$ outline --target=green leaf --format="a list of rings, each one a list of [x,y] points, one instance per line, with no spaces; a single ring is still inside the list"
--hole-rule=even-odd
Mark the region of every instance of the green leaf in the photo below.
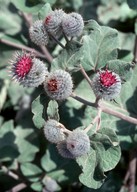
[[[54,145],[49,145],[48,149],[47,149],[45,154],[41,159],[41,164],[42,168],[48,173],[46,175],[50,177],[58,182],[63,182],[67,181],[72,182],[77,181],[78,177],[78,176],[80,173],[80,169],[78,165],[77,165],[75,161],[71,160],[61,157],[56,148]],[[74,167],[75,167],[75,171],[71,168]]]
[[[92,148],[89,153],[89,154],[82,156],[76,159],[76,161],[81,168],[82,166],[82,173],[79,177],[80,182],[86,186],[90,188],[98,189],[103,183],[103,179],[101,176],[102,179],[100,180],[96,179],[99,177],[97,175],[97,178],[95,174],[98,174],[98,170],[96,166],[96,160],[97,162],[96,155],[96,154],[94,150]],[[96,167],[96,172],[95,170]]]
[[[34,164],[30,163],[23,163],[25,164],[21,164],[20,168],[21,168],[22,173],[29,181],[34,182],[40,181],[39,180],[42,173],[42,171],[39,167]]]
[[[43,169],[47,172],[49,172],[53,170],[57,167],[56,162],[55,162],[52,160],[51,159],[50,151],[48,149],[45,154],[41,159],[41,165]]]
[[[57,0],[43,0],[46,2],[51,4],[51,5],[55,4]]]
[[[79,9],[83,4],[83,0],[72,0],[71,3],[72,1],[72,5],[77,12]]]
[[[33,117],[33,121],[36,127],[40,129],[41,128],[43,127],[46,119],[45,109],[47,108],[47,104],[48,100],[45,94],[42,94],[38,96],[32,103],[32,113],[34,114]]]
[[[130,8],[133,9],[137,9],[137,1],[135,0],[127,0],[127,2]]]
[[[0,132],[0,160],[3,161],[9,161],[13,160],[19,156],[19,153],[18,148],[15,142],[16,137],[13,130],[14,130],[13,127],[13,121],[11,120],[12,121],[8,121],[4,123],[1,127]]]
[[[13,35],[14,35],[21,31],[21,18],[17,15],[19,14],[14,14],[11,12],[5,7],[4,9],[0,10],[0,32],[1,30],[4,34]]]
[[[103,171],[105,172],[111,170],[116,166],[120,159],[121,155],[121,153],[117,136],[115,132],[111,129],[107,128],[101,128],[98,132],[91,137],[91,142],[93,142],[93,149],[94,149],[100,154],[103,164],[102,163]],[[95,142],[95,146],[94,144]]]
[[[36,1],[32,0],[22,0],[20,1],[16,0],[12,0],[12,2],[16,7],[18,9],[24,12],[32,13],[36,13],[41,9],[45,2],[41,0]]]
[[[28,88],[25,88],[17,83],[16,83],[12,81],[10,84],[9,88],[8,89],[8,95],[10,98],[12,105],[14,105],[18,104],[20,100],[23,96],[28,90]],[[33,88],[29,88],[29,90],[31,93],[34,89]]]
[[[55,100],[51,100],[48,104],[47,112],[48,118],[57,120],[58,122],[60,118],[59,117],[58,104]]]
[[[47,3],[39,10],[38,15],[40,19],[44,19],[52,10],[52,9],[49,3]]]
[[[120,74],[118,75],[122,78],[120,79],[126,80],[126,81],[130,79],[132,75],[132,71],[133,72],[131,63],[119,60],[111,60],[113,61],[109,61],[107,64],[109,69],[113,71],[118,74]]]
[[[82,48],[83,52],[83,56],[81,60],[81,64],[82,64],[85,70],[96,70],[100,68],[105,66],[108,61],[113,60],[117,58],[117,50],[119,47],[119,41],[118,34],[117,30],[110,28],[111,27],[100,26],[94,21],[91,20],[90,23],[91,27],[92,26],[92,30],[90,34],[88,35],[83,36],[83,44]],[[91,25],[93,24],[93,26]]]
[[[109,24],[107,23],[111,20],[117,20],[119,19],[121,14],[120,10],[120,6],[116,3],[109,2],[105,5],[100,5],[98,8],[98,12],[97,10],[98,16],[100,18],[98,18],[100,22],[104,24]]]
[[[29,186],[33,189],[33,190],[37,192],[41,192],[43,187],[42,184],[43,183],[37,182],[33,183]]]
[[[16,141],[15,142],[18,147],[18,148],[20,155],[18,156],[18,160],[20,163],[33,161],[35,157],[36,153],[37,152],[39,151],[39,147],[34,145],[35,144],[32,144],[28,141],[27,140],[20,137],[16,137]]]
[[[63,49],[61,53],[58,57],[54,59],[51,66],[53,70],[60,68],[67,71],[71,72],[76,71],[80,70],[79,69],[80,60],[83,54],[82,55],[83,50],[81,48],[82,44],[79,43],[74,41],[70,41],[66,46],[66,49]]]
[[[104,172],[108,171],[114,168],[119,161],[121,156],[119,144],[117,136],[113,130],[111,129],[106,128],[102,128],[96,133],[91,135],[90,137],[91,143],[91,147],[90,151],[87,155],[83,156],[80,157],[76,159],[77,163],[82,167],[82,173],[79,178],[82,183],[87,187],[96,189],[100,187],[103,184],[104,180],[106,177],[104,174]]]
[[[131,51],[122,49],[123,50],[119,50],[118,55],[118,59],[128,62],[131,62],[132,61],[134,57],[132,52]]]

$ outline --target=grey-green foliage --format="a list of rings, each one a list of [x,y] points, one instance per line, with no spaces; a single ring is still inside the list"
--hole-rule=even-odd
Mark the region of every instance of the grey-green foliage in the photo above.
[[[84,35],[82,39],[83,41],[83,48],[82,46],[83,52],[83,56],[81,60],[82,66],[83,64],[84,69],[89,70],[96,70],[100,68],[105,66],[108,61],[112,60],[117,58],[117,50],[119,47],[119,41],[118,34],[117,30],[105,26],[101,26],[96,23],[96,22],[91,20],[89,24],[88,25],[88,29],[89,27],[90,31],[89,35]]]
[[[38,96],[32,103],[32,113],[34,114],[33,117],[33,121],[36,127],[38,128],[42,128],[44,125],[46,118],[45,120],[46,116],[46,110],[47,106],[46,101],[46,95],[44,94],[42,94]]]
[[[96,189],[100,187],[106,177],[104,173],[104,172],[108,171],[112,169],[116,166],[120,159],[121,154],[118,140],[117,136],[113,130],[108,128],[102,128],[101,130],[94,134],[90,136],[91,142],[91,150],[89,154],[82,157],[77,158],[77,160],[76,160],[79,165],[82,166],[82,173],[79,178],[81,182],[85,185],[90,188]]]
[[[119,0],[121,1],[113,0],[115,1],[111,0],[113,1],[102,1],[102,4],[99,5],[97,11],[99,21],[104,24],[108,24],[109,22],[114,21],[111,25],[114,26],[119,22],[124,22],[128,19],[132,19],[136,17],[137,14],[135,9],[135,3],[133,6],[133,1]],[[133,9],[130,8],[134,7],[133,8]]]
[[[23,130],[23,128],[21,127],[16,127],[14,130],[13,121],[11,121],[13,120],[5,122],[1,127],[0,136],[0,141],[1,145],[0,150],[0,157],[1,161],[10,161],[12,160],[17,161],[21,163],[24,162],[28,162],[32,161],[35,157],[35,155],[38,150],[38,141],[36,136],[35,133],[32,139],[33,140],[27,141],[26,137],[32,134],[33,129],[29,129]],[[34,145],[30,142],[35,140],[35,144]]]
[[[6,164],[9,170],[17,171],[17,161],[20,165],[20,173],[21,179],[26,179],[29,183],[30,188],[35,191],[43,191],[43,185],[46,189],[47,181],[47,177],[59,184],[68,184],[80,181],[84,185],[90,188],[89,191],[100,188],[105,181],[101,191],[115,192],[118,191],[119,184],[114,175],[109,174],[107,179],[105,173],[106,171],[113,170],[119,161],[121,156],[120,145],[124,150],[128,151],[136,146],[137,140],[136,133],[137,129],[135,125],[103,113],[101,119],[101,125],[100,130],[96,132],[96,125],[87,133],[90,137],[91,145],[90,151],[87,155],[77,158],[76,161],[63,158],[59,155],[55,145],[47,145],[42,129],[47,118],[53,118],[63,123],[67,128],[74,129],[82,125],[85,127],[89,125],[97,114],[96,109],[85,105],[71,98],[62,102],[50,101],[44,92],[38,96],[38,91],[33,89],[26,89],[10,81],[5,67],[13,52],[13,48],[1,43],[0,48],[0,110],[2,110],[2,116],[0,116],[0,160],[2,164]],[[137,116],[137,92],[136,90],[137,68],[130,63],[134,56],[131,52],[135,36],[133,34],[120,35],[117,30],[106,26],[102,26],[93,20],[86,22],[82,37],[76,40],[74,39],[65,45],[65,49],[61,51],[51,64],[51,70],[53,71],[60,68],[71,72],[74,82],[74,92],[79,96],[92,102],[95,102],[95,96],[89,85],[79,71],[79,64],[81,64],[92,80],[93,73],[106,66],[120,75],[124,83],[122,86],[121,95],[116,99],[116,103],[112,102],[104,102],[107,107],[112,108],[126,115]],[[25,0],[14,0],[10,1],[8,0],[0,4],[0,30],[1,28],[0,38],[15,43],[28,46],[30,43],[26,36],[26,32],[22,35],[25,25],[24,20],[18,13],[24,12],[27,13],[32,13],[35,19],[39,17],[42,19],[52,10],[51,5],[55,4],[56,0],[41,1]],[[87,1],[86,5],[81,6],[83,2],[82,1],[60,1],[65,8],[78,10],[81,7],[81,13],[85,13],[84,8],[88,7],[90,11],[93,10],[92,14],[95,14],[97,6],[102,7],[103,12],[109,7],[108,4],[113,8],[105,13],[100,21],[107,23],[113,18],[122,19],[119,21],[124,21],[129,18],[132,19],[136,16],[136,12],[128,7],[127,2],[131,8],[136,9],[136,2],[131,0],[130,1],[118,0],[106,1],[102,0],[102,5],[97,1]],[[22,106],[20,103],[24,95],[31,95],[31,100],[33,97],[31,94],[37,95],[31,105],[32,115],[30,111],[29,107],[23,112],[27,115],[27,119],[22,116],[18,119],[20,112],[22,113]],[[6,170],[0,169],[0,176],[1,182]],[[11,119],[14,115],[14,122],[6,120],[7,117]],[[15,12],[8,9],[9,5],[13,7]],[[123,49],[119,51],[119,45],[120,41]],[[98,7],[98,17],[102,13]],[[111,188],[111,182],[115,184],[115,188]],[[34,125],[28,122],[32,118]],[[61,190],[60,186],[57,186],[57,190]],[[112,14],[124,9],[117,14]],[[50,43],[49,47],[54,50]],[[86,14],[84,18],[90,17]],[[135,33],[137,31],[135,24]],[[6,114],[4,118],[3,112]],[[17,115],[12,114],[13,112]]]
[[[96,22],[94,20],[90,20],[85,28],[85,30],[89,30],[89,34],[83,36],[81,42],[81,44],[73,42],[69,44],[66,45],[66,50],[63,50],[61,54],[53,61],[53,67],[55,68],[59,67],[70,71],[78,70],[79,63],[80,65],[81,63],[85,70],[96,70],[100,68],[105,66],[108,61],[112,60],[117,59],[118,53],[117,55],[117,50],[119,47],[119,41],[118,34],[117,30],[113,29],[109,27],[101,26]]]

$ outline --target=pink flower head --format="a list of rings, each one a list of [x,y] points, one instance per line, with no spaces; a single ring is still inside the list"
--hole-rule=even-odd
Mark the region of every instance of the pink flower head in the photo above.
[[[11,66],[10,67],[10,71],[13,78],[21,84],[26,87],[36,87],[43,83],[47,74],[48,74],[47,68],[45,66],[43,62],[33,56],[32,57],[32,53],[21,52],[15,52],[15,53],[12,60],[10,62]]]
[[[97,74],[93,77],[92,84],[92,88],[96,96],[96,97],[105,99],[106,100],[112,100],[116,98],[119,94],[121,89],[121,80],[118,74],[115,73],[106,69],[107,70],[102,70],[96,73]]]

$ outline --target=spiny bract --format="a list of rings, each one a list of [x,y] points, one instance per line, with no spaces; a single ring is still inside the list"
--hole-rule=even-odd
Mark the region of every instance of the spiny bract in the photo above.
[[[96,73],[92,80],[92,88],[97,98],[103,98],[105,100],[110,100],[114,99],[120,94],[121,88],[121,80],[118,74],[115,73],[111,71],[107,70],[102,70],[98,72],[97,71],[97,75]]]
[[[59,100],[63,100],[69,97],[72,93],[73,84],[72,79],[69,73],[63,70],[57,70],[55,71],[50,73],[48,77],[47,79],[46,77],[44,84],[44,88],[48,96],[52,99]]]
[[[81,15],[77,13],[69,13],[71,14],[66,14],[63,19],[62,22],[62,26],[64,33],[68,36],[72,37],[76,37],[81,35],[84,27],[84,24],[83,19]]]
[[[44,23],[44,25],[46,29],[51,35],[58,36],[62,31],[61,26],[62,20],[64,17],[65,13],[62,9],[58,9],[57,11],[57,9],[53,11],[48,14],[45,19],[43,25]]]
[[[13,60],[10,61],[11,66],[10,67],[10,72],[13,78],[14,79],[18,82],[25,87],[37,87],[43,83],[45,79],[48,74],[47,68],[45,66],[43,62],[38,59],[33,57],[31,53],[21,52],[15,52],[13,56]]]
[[[63,131],[63,128],[64,126],[55,120],[54,119],[50,119],[45,123],[44,128],[44,133],[47,140],[53,143],[57,143],[65,139],[65,135]]]
[[[83,130],[75,129],[74,131],[69,134],[66,140],[67,148],[71,153],[74,157],[78,157],[84,155],[88,153],[90,149],[90,140],[88,136]]]
[[[49,38],[48,34],[43,24],[43,21],[41,20],[37,20],[29,29],[29,33],[31,41],[36,44],[40,46],[43,45],[43,46],[48,44]]]

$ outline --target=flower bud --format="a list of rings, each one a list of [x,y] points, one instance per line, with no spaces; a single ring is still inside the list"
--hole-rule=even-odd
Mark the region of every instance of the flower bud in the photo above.
[[[70,96],[72,92],[73,84],[72,79],[69,73],[63,70],[57,70],[49,74],[48,78],[46,78],[44,84],[44,88],[48,96],[52,99],[59,100],[63,100]]]
[[[84,27],[84,24],[83,19],[81,15],[77,13],[72,13],[65,15],[62,21],[62,26],[64,33],[68,36],[72,37],[76,37],[81,35]]]
[[[61,9],[57,9],[59,10],[55,10],[48,14],[50,15],[46,16],[45,20],[44,21],[44,25],[47,31],[51,34],[55,36],[60,35],[58,34],[62,32],[61,26],[62,18],[63,18],[65,14],[63,10]]]
[[[78,157],[84,155],[88,153],[90,149],[90,140],[88,136],[84,131],[76,129],[77,130],[75,130],[69,134],[69,135],[66,140],[66,142],[67,148],[74,157]]]
[[[97,73],[93,78],[92,83],[92,87],[95,94],[97,98],[103,98],[105,100],[110,100],[114,99],[120,94],[121,86],[121,80],[118,74],[115,73],[111,71],[107,70],[102,70],[98,72]]]
[[[70,154],[72,153],[67,149],[66,141],[64,140],[65,141],[61,141],[61,142],[57,144],[57,149],[59,153],[62,157],[67,158],[73,159],[76,157],[72,155],[74,154]]]
[[[31,41],[37,45],[39,46],[43,45],[44,46],[48,44],[48,40],[49,40],[48,34],[43,24],[43,21],[41,20],[37,20],[29,29],[29,33]]]
[[[55,120],[54,119],[50,119],[45,123],[44,128],[44,132],[46,139],[52,143],[58,143],[63,140],[65,139],[65,135],[63,131],[64,127],[64,126]]]
[[[43,62],[36,58],[33,58],[31,54],[32,53],[21,52],[23,53],[15,52],[13,60],[12,59],[10,63],[11,63],[10,70],[12,77],[22,85],[25,87],[37,87],[42,84],[45,79],[45,78],[48,74],[47,68],[45,66]]]

